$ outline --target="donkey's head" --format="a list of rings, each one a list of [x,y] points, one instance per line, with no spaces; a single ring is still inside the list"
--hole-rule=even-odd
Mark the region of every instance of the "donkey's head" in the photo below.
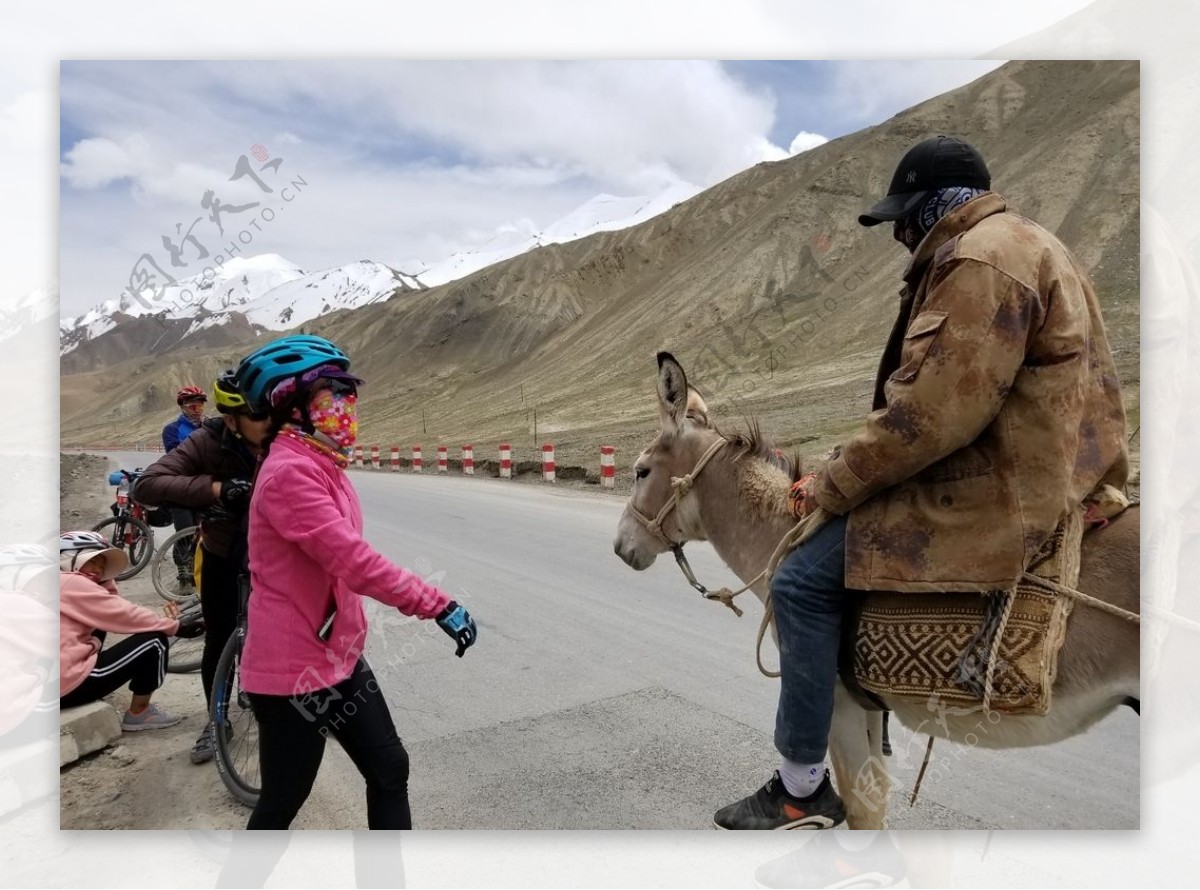
[[[661,424],[660,434],[639,456],[635,464],[634,489],[619,523],[614,545],[615,554],[637,571],[648,568],[659,554],[686,541],[707,539],[696,500],[681,496],[664,515],[663,509],[675,499],[675,482],[691,474],[708,449],[724,439],[709,424],[706,405],[697,391],[689,386],[683,368],[670,353],[659,351],[657,391]]]

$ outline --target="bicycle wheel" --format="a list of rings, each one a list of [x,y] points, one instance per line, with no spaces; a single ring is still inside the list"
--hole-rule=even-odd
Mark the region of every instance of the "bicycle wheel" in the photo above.
[[[168,642],[169,654],[167,671],[171,673],[191,673],[199,670],[201,666],[205,641],[205,635],[189,639],[170,638]]]
[[[124,550],[131,564],[125,571],[116,576],[116,581],[125,580],[139,573],[149,562],[153,554],[153,532],[144,521],[131,516],[117,516],[106,519],[92,527],[92,531],[100,532],[106,535],[114,547]]]
[[[172,637],[168,639],[169,654],[167,671],[173,673],[191,673],[200,669],[207,635],[203,634],[198,637],[187,639]],[[180,611],[180,618],[184,620],[198,616],[201,610],[198,597],[193,597],[191,602]]]
[[[245,630],[240,627],[228,640],[219,662],[213,686],[210,716],[214,727],[215,760],[222,780],[232,795],[246,806],[252,807],[257,803],[261,787],[258,744],[258,727],[247,696],[240,684],[240,659]]]
[[[174,533],[158,546],[152,560],[151,569],[151,578],[156,592],[165,600],[183,603],[197,594],[193,579],[189,574],[187,584],[181,579],[179,568],[174,561],[174,549],[177,543],[185,540],[189,556],[186,564],[190,569],[194,555],[198,527],[193,526]]]

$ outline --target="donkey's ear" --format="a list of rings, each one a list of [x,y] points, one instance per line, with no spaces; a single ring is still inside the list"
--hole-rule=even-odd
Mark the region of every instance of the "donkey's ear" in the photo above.
[[[689,385],[689,391],[686,415],[695,420],[702,425],[707,427],[709,423],[707,406],[704,400],[698,391],[693,387]]]
[[[669,352],[659,352],[656,357],[659,370],[657,388],[659,399],[660,415],[665,432],[678,426],[684,418],[688,407],[689,389],[683,368]]]

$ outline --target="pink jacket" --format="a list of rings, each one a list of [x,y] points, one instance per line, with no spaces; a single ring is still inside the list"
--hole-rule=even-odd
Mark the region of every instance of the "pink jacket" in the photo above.
[[[102,646],[101,641],[91,633],[96,630],[125,634],[153,631],[161,631],[172,637],[178,630],[179,622],[157,614],[122,597],[113,581],[99,584],[84,575],[74,572],[60,572],[60,696],[67,694],[79,686],[92,671]]]
[[[362,595],[397,607],[402,613],[432,619],[448,604],[450,596],[377,553],[362,537],[363,520],[359,500],[345,472],[329,458],[292,439],[276,438],[258,473],[250,508],[249,547],[252,591],[248,608],[248,629],[241,666],[243,687],[250,692],[274,695],[300,695],[335,685],[349,677],[365,645],[367,625]],[[327,643],[318,638],[318,630],[336,606],[337,614]]]

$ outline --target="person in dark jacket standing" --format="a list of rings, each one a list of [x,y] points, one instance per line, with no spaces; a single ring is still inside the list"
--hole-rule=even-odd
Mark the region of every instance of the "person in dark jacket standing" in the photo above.
[[[177,403],[181,412],[179,416],[164,426],[162,431],[163,449],[166,454],[175,449],[203,424],[207,396],[201,388],[188,384],[177,391]],[[193,569],[191,563],[191,554],[186,546],[177,543],[172,554],[180,586],[191,586]],[[173,506],[170,510],[174,527],[177,532],[197,525],[200,518],[191,510]]]
[[[146,469],[136,484],[136,500],[151,506],[167,504],[207,512],[201,520],[201,606],[207,629],[200,673],[206,700],[210,700],[218,659],[236,627],[238,608],[238,575],[246,571],[246,513],[261,448],[268,426],[268,416],[251,413],[228,372],[213,387],[220,417],[210,418],[176,448]],[[192,763],[204,763],[213,757],[211,724],[205,728],[191,752]]]

